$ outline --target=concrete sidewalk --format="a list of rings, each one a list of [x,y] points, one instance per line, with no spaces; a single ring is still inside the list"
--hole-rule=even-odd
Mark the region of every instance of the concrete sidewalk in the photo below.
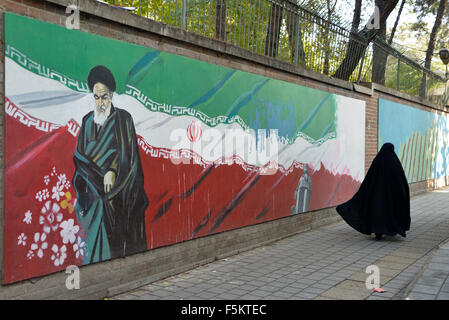
[[[385,237],[381,240],[375,240],[374,236],[366,236],[355,231],[343,221],[296,235],[256,249],[223,259],[110,298],[115,299],[165,300],[194,299],[236,300],[245,299],[256,300],[293,299],[298,300],[321,299],[389,299],[449,299],[449,245],[439,246],[449,240],[449,188],[445,188],[419,195],[411,199],[411,211],[412,221],[411,228],[406,237]],[[365,280],[371,275],[365,272],[368,265],[379,266],[381,287],[387,292],[378,293],[366,288]]]
[[[449,300],[449,241],[447,241],[434,249],[426,263],[423,267],[421,271],[410,286],[410,289],[407,295],[407,300]]]

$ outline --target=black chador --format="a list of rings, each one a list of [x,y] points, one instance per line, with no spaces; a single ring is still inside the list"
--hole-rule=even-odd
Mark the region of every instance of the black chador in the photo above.
[[[410,214],[410,200],[408,183],[400,161],[394,151],[394,146],[390,143],[385,143],[373,161],[357,193],[347,202],[337,206],[336,210],[349,225],[361,233],[369,235],[374,233],[378,239],[382,234],[392,236],[398,234],[404,237],[409,229],[411,221]]]

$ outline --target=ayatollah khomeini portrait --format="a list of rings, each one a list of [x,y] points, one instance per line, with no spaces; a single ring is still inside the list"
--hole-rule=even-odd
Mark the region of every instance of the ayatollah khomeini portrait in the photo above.
[[[88,85],[93,95],[95,102],[92,111],[83,117],[74,157],[75,171],[73,179],[73,185],[77,193],[75,209],[78,221],[84,234],[88,253],[85,257],[85,263],[97,262],[146,250],[145,211],[148,206],[148,199],[144,189],[144,179],[134,124],[131,115],[126,111],[113,105],[112,98],[116,88],[116,83],[112,72],[104,66],[97,66],[91,69],[88,78]]]

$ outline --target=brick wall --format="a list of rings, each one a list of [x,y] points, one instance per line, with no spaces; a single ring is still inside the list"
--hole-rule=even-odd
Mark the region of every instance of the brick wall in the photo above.
[[[99,299],[187,270],[196,266],[278,240],[291,235],[342,220],[333,208],[329,208],[246,227],[151,250],[147,252],[113,260],[81,267],[81,289],[70,291],[65,288],[67,274],[60,272],[8,285],[0,285],[0,299]],[[365,166],[365,173],[377,153],[378,118],[377,107],[379,97],[406,104],[429,111],[430,105],[424,101],[376,86],[359,87],[344,81],[337,80],[266,57],[256,56],[246,51],[224,43],[194,35],[112,8],[106,8],[91,0],[81,1],[81,30],[92,33],[212,63],[310,87],[366,101]],[[3,12],[11,12],[63,26],[66,20],[65,7],[77,1],[61,0],[0,0],[0,57],[0,100],[2,104],[0,108],[0,126],[2,127],[0,143],[0,161],[2,168],[0,175],[0,252],[3,252],[3,221],[4,215],[3,204],[4,146],[3,142],[4,104],[4,29]],[[426,181],[411,185],[412,194],[419,193],[445,183],[445,181]],[[0,260],[0,269],[3,265],[3,254]]]

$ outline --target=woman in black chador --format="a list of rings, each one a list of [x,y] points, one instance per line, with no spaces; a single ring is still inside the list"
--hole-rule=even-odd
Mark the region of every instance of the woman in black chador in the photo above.
[[[399,234],[405,238],[410,226],[410,207],[409,186],[404,171],[400,162],[394,151],[394,146],[390,143],[385,143],[373,161],[357,193],[347,202],[337,206],[336,210],[349,225],[361,233],[369,235],[375,233],[377,240],[381,238],[383,234],[391,236]]]

